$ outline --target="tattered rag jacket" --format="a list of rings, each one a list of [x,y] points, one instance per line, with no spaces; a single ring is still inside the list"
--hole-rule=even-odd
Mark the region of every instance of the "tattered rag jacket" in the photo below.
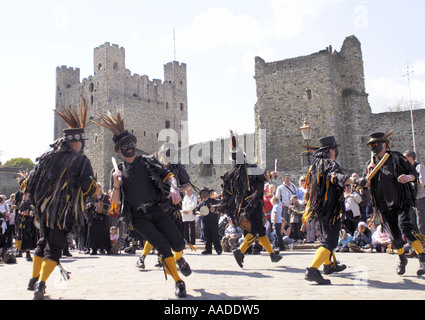
[[[313,217],[317,218],[324,223],[328,223],[333,225],[340,219],[340,215],[344,205],[344,186],[346,181],[349,177],[342,173],[337,162],[330,159],[326,158],[322,152],[317,152],[307,175],[305,186],[307,190],[305,196],[306,206],[303,217],[303,223]]]
[[[80,222],[83,217],[84,205],[86,197],[92,197],[96,191],[96,182],[93,176],[93,170],[90,161],[85,155],[76,153],[71,151],[62,151],[55,150],[42,156],[34,169],[30,174],[27,181],[27,191],[31,196],[31,201],[34,205],[36,209],[36,213],[39,217],[41,224],[53,229],[56,228],[69,232],[75,224]]]

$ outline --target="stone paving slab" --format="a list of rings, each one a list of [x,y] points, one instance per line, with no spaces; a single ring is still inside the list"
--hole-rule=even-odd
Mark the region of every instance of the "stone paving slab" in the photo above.
[[[360,300],[374,299],[383,300],[395,299],[400,300],[425,299],[425,277],[417,277],[416,273],[419,263],[415,258],[409,259],[406,274],[400,277],[394,272],[398,261],[397,256],[384,253],[339,253],[336,258],[348,266],[344,272],[326,276],[333,284],[329,286],[321,286],[304,280],[305,269],[310,263],[316,250],[310,249],[280,252],[284,259],[277,263],[272,263],[268,255],[264,252],[259,255],[246,255],[243,269],[239,268],[231,253],[215,254],[204,256],[198,248],[197,252],[186,250],[184,256],[189,263],[193,271],[192,275],[184,279],[187,289],[187,297],[181,300]],[[71,279],[64,282],[57,267],[47,282],[46,299],[61,300],[175,300],[173,279],[165,280],[163,270],[155,267],[157,255],[149,255],[146,259],[146,270],[137,269],[135,265],[140,249],[136,255],[123,254],[117,255],[102,255],[92,256],[71,251],[74,257],[62,258],[62,266],[71,273]],[[18,258],[18,264],[0,266],[0,300],[31,300],[34,295],[26,289],[33,265],[24,258]]]

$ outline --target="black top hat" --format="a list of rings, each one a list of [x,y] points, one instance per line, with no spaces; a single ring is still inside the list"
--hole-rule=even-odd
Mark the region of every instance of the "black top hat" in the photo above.
[[[389,143],[389,137],[392,135],[393,131],[391,131],[386,134],[382,132],[376,132],[369,135],[369,140],[367,143],[367,145],[371,144],[375,142],[384,142]]]
[[[132,134],[130,134],[126,129],[125,131],[118,135],[113,135],[112,139],[115,145],[114,150],[115,148],[115,152],[118,152],[119,147],[125,142],[129,141],[133,141],[136,145],[137,141],[137,137]]]
[[[337,148],[338,146],[338,144],[337,144],[334,136],[328,136],[326,137],[320,138],[319,141],[320,145],[320,149],[329,148]]]
[[[85,136],[84,129],[82,128],[66,128],[68,129],[63,129],[63,137],[65,142],[71,142],[87,140],[87,139]]]

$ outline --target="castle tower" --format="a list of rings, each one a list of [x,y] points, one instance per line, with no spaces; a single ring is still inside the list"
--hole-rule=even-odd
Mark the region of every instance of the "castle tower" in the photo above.
[[[358,171],[363,165],[367,151],[364,144],[365,138],[370,132],[371,111],[365,91],[363,63],[360,42],[352,36],[345,39],[340,52],[332,52],[331,47],[310,55],[279,61],[267,63],[259,57],[255,57],[255,75],[257,90],[257,102],[255,106],[255,128],[257,137],[260,129],[266,129],[267,138],[266,146],[257,146],[266,151],[267,169],[273,170],[274,159],[278,158],[280,171],[297,172],[305,172],[307,168],[307,163],[302,161],[301,153],[306,150],[298,146],[305,144],[299,129],[305,118],[309,125],[314,128],[311,145],[317,145],[319,138],[333,134],[340,145],[340,155],[338,160],[342,167],[350,171]]]
[[[79,107],[83,98],[88,101],[88,119],[97,119],[99,114],[109,111],[114,114],[120,109],[126,128],[138,138],[138,152],[149,154],[157,152],[160,147],[164,142],[159,140],[161,131],[165,129],[174,129],[176,133],[176,144],[180,145],[183,139],[187,139],[187,129],[182,131],[181,123],[188,120],[186,64],[173,61],[164,65],[164,82],[157,79],[150,80],[146,75],[131,74],[130,70],[125,69],[125,49],[115,44],[111,44],[107,42],[94,49],[94,74],[80,82],[79,70],[65,67],[57,68],[57,80],[56,109],[64,105],[74,105]],[[85,132],[89,140],[86,141],[85,153],[91,161],[93,168],[98,180],[103,183],[105,191],[109,188],[109,176],[112,168],[111,157],[115,156],[119,162],[120,158],[115,152],[112,140],[112,134],[109,130],[88,121]],[[62,134],[62,121],[55,117],[55,136],[59,138]],[[186,133],[182,138],[182,132]]]
[[[80,101],[79,97],[80,81],[80,68],[69,68],[66,66],[56,67],[56,97],[55,108],[59,109],[64,106],[75,105],[79,105]],[[62,130],[66,128],[66,124],[62,121],[61,117],[54,112],[54,140],[62,136]]]

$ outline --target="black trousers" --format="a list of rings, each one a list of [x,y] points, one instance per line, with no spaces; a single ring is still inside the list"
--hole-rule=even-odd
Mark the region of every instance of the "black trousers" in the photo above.
[[[185,221],[184,223],[183,221],[184,233],[184,237],[186,241],[190,244],[194,245],[196,240],[195,227],[195,221]]]
[[[214,213],[210,213],[209,215],[204,217],[203,222],[203,230],[205,241],[205,250],[209,252],[213,251],[212,250],[212,245],[214,245],[214,247],[217,252],[221,252],[222,250],[218,232],[218,215],[217,217],[211,216],[210,218],[210,215],[217,215]]]
[[[52,229],[42,225],[40,232],[41,232],[41,238],[37,243],[35,251],[35,255],[42,258],[52,260],[58,263],[62,255],[62,251],[67,243],[67,232],[56,228]]]
[[[320,221],[322,236],[321,245],[327,249],[332,252],[337,246],[338,244],[339,234],[341,226],[341,220],[337,220],[334,225]]]
[[[163,208],[159,206],[153,206],[146,211],[148,212],[137,211],[133,213],[133,218],[132,225],[135,231],[148,241],[148,242],[158,250],[159,254],[166,258],[173,256],[172,249],[176,252],[182,251],[185,247],[185,242],[179,230],[168,214],[164,212]]]
[[[401,208],[382,212],[382,221],[385,228],[389,233],[392,243],[392,247],[395,249],[401,249],[404,244],[403,236],[411,243],[417,239],[412,235],[418,231],[411,222],[410,217],[409,209],[403,209]]]

